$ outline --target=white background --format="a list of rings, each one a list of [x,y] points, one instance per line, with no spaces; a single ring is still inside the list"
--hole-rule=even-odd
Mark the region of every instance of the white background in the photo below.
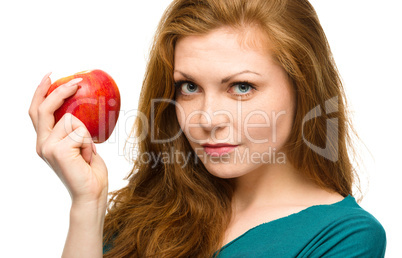
[[[97,146],[98,151],[107,164],[109,171],[110,191],[118,189],[127,184],[123,179],[132,167],[123,155],[123,147],[134,120],[134,112],[137,106],[148,50],[159,19],[170,0],[133,1],[62,1],[0,1],[0,70],[1,158],[0,196],[2,200],[0,216],[1,257],[57,257],[61,255],[67,233],[69,220],[70,196],[55,174],[35,153],[35,133],[28,115],[28,109],[36,87],[47,72],[52,71],[51,81],[88,69],[101,69],[106,71],[114,78],[120,89],[122,97],[121,113],[117,128],[108,142]],[[386,257],[396,257],[401,255],[402,225],[399,206],[401,202],[401,149],[402,143],[401,102],[402,84],[400,75],[402,52],[400,1],[396,0],[371,1],[365,0],[313,0],[313,4],[317,11],[332,48],[339,69],[344,81],[356,128],[365,145],[359,147],[364,165],[361,170],[365,195],[361,205],[378,219],[386,230],[388,243]]]

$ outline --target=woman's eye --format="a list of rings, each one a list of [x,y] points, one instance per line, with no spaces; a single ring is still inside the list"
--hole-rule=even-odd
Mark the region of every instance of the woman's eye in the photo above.
[[[234,89],[235,93],[239,93],[236,95],[238,95],[241,94],[239,95],[250,93],[250,92],[253,88],[252,86],[246,83],[239,83],[237,84],[236,84],[232,86]]]
[[[197,86],[195,84],[188,82],[184,82],[186,83],[181,84],[181,88],[184,92],[185,94],[189,93],[193,93],[196,92]]]
[[[197,85],[193,84],[195,83],[187,82],[179,82],[181,81],[177,82],[176,81],[175,85],[179,93],[183,93],[184,95],[188,95],[193,93],[197,91]]]

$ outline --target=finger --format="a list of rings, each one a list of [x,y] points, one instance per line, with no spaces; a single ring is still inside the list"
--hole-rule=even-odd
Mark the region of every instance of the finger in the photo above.
[[[38,108],[38,141],[42,141],[48,137],[53,129],[55,122],[54,116],[54,112],[63,104],[65,99],[73,95],[77,91],[78,87],[77,83],[79,83],[83,78],[76,78],[60,86],[53,91],[41,104]]]
[[[54,127],[52,133],[48,138],[49,143],[50,142],[58,142],[62,140],[68,136],[70,134],[77,129],[81,127],[86,128],[85,124],[83,122],[73,115],[69,113],[66,113]],[[89,142],[92,141],[92,138],[88,137],[90,138],[85,140]]]
[[[49,77],[50,76],[52,72],[50,72],[44,76],[41,82],[37,88],[32,99],[31,104],[29,110],[29,114],[34,125],[35,130],[36,130],[37,124],[37,112],[38,106],[42,103],[45,98],[47,91],[51,84],[51,81]]]
[[[62,141],[63,143],[64,141],[67,147],[68,145],[68,149],[77,149],[76,153],[78,158],[80,154],[84,160],[89,164],[91,163],[93,150],[92,149],[92,140],[88,131],[85,127],[81,126],[80,126],[73,131],[65,137]]]
[[[92,138],[84,123],[76,117],[70,113],[66,113],[55,126],[52,133],[49,137],[49,142],[55,142],[64,141],[67,137],[70,142],[73,141],[84,144],[81,146],[87,146],[82,151],[82,155],[87,162],[90,162],[92,156],[92,152],[96,153],[96,149],[93,142]],[[80,128],[80,130],[84,130],[86,132],[79,131],[78,132],[75,131]],[[86,145],[90,145],[90,149],[88,146]]]
[[[92,158],[90,165],[92,168],[93,169],[97,171],[102,171],[106,167],[106,163],[105,165],[104,161],[101,156],[94,152],[92,155],[91,160]],[[105,177],[107,182],[107,170],[106,168],[106,173]]]
[[[91,161],[93,149],[93,142],[91,136],[84,123],[70,113],[66,113],[54,127],[54,128],[48,139],[49,143],[65,142],[70,149],[73,148],[80,149],[82,150],[76,150],[75,152],[77,156],[82,155],[82,156],[86,162],[90,163]]]
[[[42,101],[44,100],[48,90],[51,84],[51,79],[48,77],[50,76],[52,72],[49,72],[49,73],[45,75],[35,91],[34,96],[32,100],[31,106],[37,108]]]
[[[52,73],[53,72],[50,72],[48,73],[42,78],[41,83],[37,86],[40,87],[44,82],[45,84],[45,82],[49,77]]]

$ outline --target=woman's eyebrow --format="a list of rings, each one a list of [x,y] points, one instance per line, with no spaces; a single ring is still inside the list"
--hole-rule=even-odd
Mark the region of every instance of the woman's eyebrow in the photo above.
[[[227,83],[229,81],[234,77],[238,75],[247,73],[251,73],[261,76],[261,74],[259,74],[259,73],[248,70],[243,70],[245,71],[242,71],[238,73],[231,75],[223,79],[222,78],[221,84]]]
[[[221,84],[227,83],[229,81],[234,77],[239,75],[241,74],[250,73],[255,74],[261,76],[259,73],[248,70],[244,70],[244,71],[239,72],[224,78],[223,80],[222,78]],[[174,73],[177,72],[181,74],[184,77],[189,80],[194,81],[195,79],[191,76],[183,72],[178,70],[174,70]]]
[[[174,70],[174,73],[178,72],[179,73],[184,77],[189,80],[194,81],[195,79],[189,75],[183,72],[178,70]]]

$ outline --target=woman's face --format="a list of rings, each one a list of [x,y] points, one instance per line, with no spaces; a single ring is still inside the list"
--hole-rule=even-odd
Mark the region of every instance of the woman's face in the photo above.
[[[175,49],[174,77],[176,89],[176,114],[181,128],[198,157],[197,163],[201,161],[211,174],[223,178],[236,178],[257,169],[263,169],[271,163],[286,163],[285,155],[281,149],[292,129],[295,106],[294,91],[285,71],[273,59],[268,48],[268,41],[256,30],[250,30],[241,33],[230,28],[221,28],[202,36],[190,36],[179,39]],[[235,146],[231,148],[203,148],[203,144],[230,144]]]

